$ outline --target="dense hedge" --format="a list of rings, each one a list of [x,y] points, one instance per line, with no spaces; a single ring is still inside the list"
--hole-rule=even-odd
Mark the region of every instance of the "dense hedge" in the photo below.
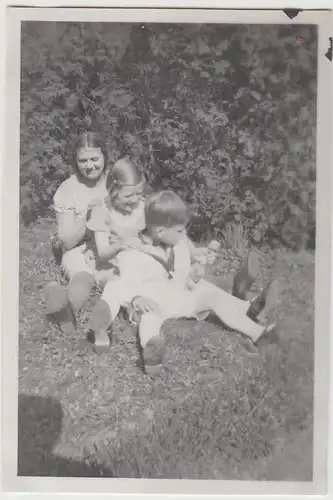
[[[97,129],[103,134],[110,150],[111,161],[123,154],[129,154],[143,165],[153,186],[172,187],[180,191],[191,204],[196,215],[191,229],[194,236],[201,237],[219,236],[227,223],[241,224],[256,242],[274,241],[293,246],[312,246],[315,230],[315,178],[317,35],[315,26],[283,25],[150,25],[24,22],[22,27],[21,108],[21,212],[24,223],[30,223],[38,216],[47,213],[53,193],[69,172],[68,159],[71,135],[87,129]],[[296,42],[296,35],[303,37],[304,43],[299,46]]]

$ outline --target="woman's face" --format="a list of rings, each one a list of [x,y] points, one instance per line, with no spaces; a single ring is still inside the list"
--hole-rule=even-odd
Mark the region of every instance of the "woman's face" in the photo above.
[[[137,186],[125,186],[118,189],[112,198],[112,206],[117,210],[122,213],[126,214],[131,214],[138,206],[143,197],[143,191],[144,187],[142,183]]]
[[[77,168],[80,174],[87,179],[92,180],[97,180],[102,174],[104,170],[105,163],[104,156],[100,148],[87,147],[83,147],[78,149],[76,155]]]

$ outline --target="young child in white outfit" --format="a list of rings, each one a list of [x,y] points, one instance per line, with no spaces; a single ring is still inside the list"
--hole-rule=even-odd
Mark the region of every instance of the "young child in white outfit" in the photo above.
[[[101,202],[107,194],[106,181],[106,170],[108,162],[107,152],[99,135],[93,132],[88,132],[79,136],[74,146],[72,162],[74,173],[60,185],[54,196],[54,202],[53,206],[56,214],[58,238],[61,244],[61,266],[69,282],[66,291],[58,282],[49,282],[44,289],[47,314],[51,316],[65,333],[69,333],[73,331],[76,313],[80,310],[89,298],[94,283],[93,270],[86,259],[87,243],[86,217],[89,210],[97,203]]]
[[[149,197],[145,207],[146,229],[142,236],[142,246],[135,249],[121,252],[118,257],[119,280],[107,282],[101,298],[92,312],[91,327],[95,335],[95,345],[106,349],[110,344],[108,329],[117,316],[120,308],[130,303],[140,311],[139,335],[146,372],[154,376],[161,370],[166,343],[160,333],[161,326],[167,319],[184,317],[202,319],[212,312],[226,325],[250,338],[256,345],[264,335],[272,335],[276,329],[274,324],[267,325],[267,315],[276,297],[276,282],[270,283],[263,293],[251,303],[231,295],[203,279],[195,285],[191,277],[192,268],[190,247],[186,232],[186,226],[189,220],[187,207],[177,194],[171,191],[163,191]],[[264,323],[259,325],[259,319]]]

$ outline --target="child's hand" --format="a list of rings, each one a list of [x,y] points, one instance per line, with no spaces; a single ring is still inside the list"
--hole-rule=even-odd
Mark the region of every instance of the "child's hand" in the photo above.
[[[157,303],[153,300],[148,298],[142,297],[136,297],[132,302],[134,309],[140,313],[145,313],[152,312],[156,314],[161,314],[160,308],[159,307]]]
[[[217,241],[216,240],[212,240],[209,244],[207,248],[208,253],[207,254],[207,263],[210,265],[212,265],[215,261],[218,255],[218,253],[220,249],[220,243]]]
[[[189,276],[186,282],[186,288],[190,290],[195,290],[193,289],[197,286],[197,282],[196,282]]]
[[[210,265],[214,264],[214,263],[216,259],[216,255],[213,253],[209,253],[207,259],[207,264]]]
[[[201,262],[195,262],[192,266],[186,282],[186,287],[191,290],[193,290],[201,279],[204,278],[205,272],[205,266],[200,263]]]
[[[124,241],[124,246],[128,248],[134,249],[138,249],[142,247],[143,245],[142,241],[137,237],[131,237],[133,238],[129,238]]]
[[[193,264],[189,274],[190,279],[197,283],[201,279],[204,277],[205,273],[205,266],[200,263],[201,262],[195,262],[197,263]]]
[[[202,264],[200,265],[205,265],[207,261],[208,255],[208,249],[205,247],[199,247],[197,248],[196,248],[194,253],[193,256],[193,260],[197,263]]]

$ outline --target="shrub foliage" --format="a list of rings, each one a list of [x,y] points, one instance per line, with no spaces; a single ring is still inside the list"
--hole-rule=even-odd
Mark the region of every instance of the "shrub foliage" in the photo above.
[[[52,23],[24,22],[22,27],[21,92],[21,211],[23,222],[29,223],[48,212],[54,191],[69,174],[69,151],[72,134],[89,129],[99,130],[104,137],[110,151],[111,162],[123,154],[128,154],[143,165],[153,187],[177,189],[193,207],[192,236],[198,239],[221,236],[227,224],[240,224],[254,243],[276,242],[295,247],[313,245],[315,232],[317,35],[315,26],[295,26],[271,25],[205,25],[77,23]],[[296,34],[305,41],[300,47],[296,42]]]

